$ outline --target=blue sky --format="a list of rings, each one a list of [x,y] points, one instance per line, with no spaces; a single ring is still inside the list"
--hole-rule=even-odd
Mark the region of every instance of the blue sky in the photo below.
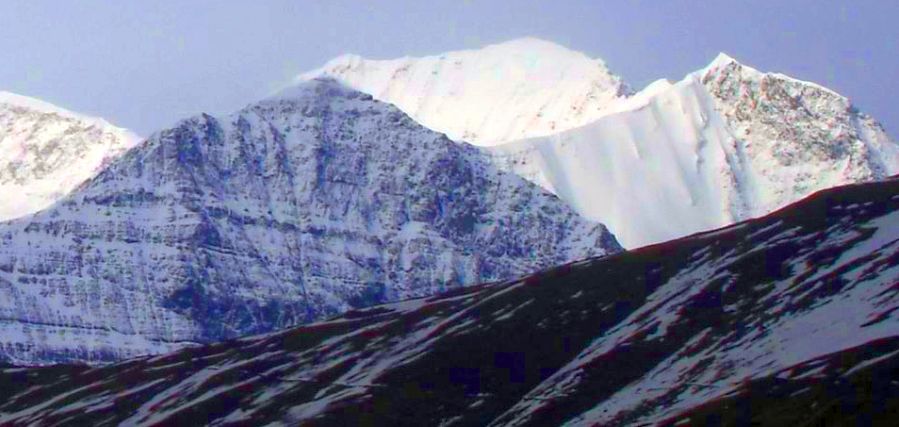
[[[513,1],[197,1],[0,1],[0,89],[37,97],[77,111],[100,116],[145,135],[198,112],[227,113],[270,93],[299,73],[319,66],[332,57],[349,52],[377,58],[427,54],[482,45],[525,36],[541,37],[604,59],[611,69],[637,89],[660,77],[675,79],[710,62],[720,50],[765,71],[777,71],[820,83],[852,98],[861,109],[880,120],[894,138],[899,134],[899,111],[896,79],[899,66],[899,0],[696,1],[601,1],[597,0]]]

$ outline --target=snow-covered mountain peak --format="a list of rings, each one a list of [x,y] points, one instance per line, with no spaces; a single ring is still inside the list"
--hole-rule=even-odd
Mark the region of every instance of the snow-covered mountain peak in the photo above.
[[[592,58],[581,52],[573,50],[553,42],[533,37],[523,37],[502,42],[487,45],[478,49],[466,49],[422,57],[404,56],[400,58],[388,59],[370,59],[354,53],[345,53],[329,60],[324,66],[319,69],[305,73],[298,77],[298,81],[308,80],[321,76],[321,71],[328,70],[342,66],[347,67],[355,67],[364,62],[395,60],[412,60],[435,57],[456,56],[463,54],[484,54],[492,56],[498,60],[507,61],[520,61],[529,59],[523,57],[540,56],[542,61],[559,60],[563,62],[580,61],[591,62],[605,66],[604,60],[597,58]]]
[[[25,109],[38,112],[56,114],[69,118],[80,119],[90,119],[89,117],[67,110],[47,102],[34,98],[5,91],[0,91],[0,108],[7,108],[5,109],[18,108]]]
[[[740,154],[754,162],[757,177],[753,179],[762,209],[753,214],[763,213],[793,201],[796,194],[806,194],[811,189],[818,189],[839,184],[881,178],[899,172],[899,146],[888,137],[879,123],[856,108],[848,98],[820,85],[778,73],[766,73],[735,61],[729,61],[707,68],[699,80],[712,98],[716,112],[723,117],[733,137],[739,142]]]
[[[503,49],[521,49],[531,51],[535,51],[540,49],[558,51],[580,53],[561,45],[548,40],[543,39],[533,36],[526,36],[492,44],[485,46],[484,49],[496,48]]]
[[[751,66],[741,62],[725,53],[718,54],[714,60],[707,66],[703,69],[692,74],[704,82],[713,79],[723,79],[729,76],[738,76],[743,79],[760,81],[766,80],[786,82],[793,85],[806,87],[812,90],[822,92],[830,96],[844,100],[848,103],[848,98],[833,90],[813,82],[803,80],[784,74],[776,72],[763,72]]]
[[[488,147],[499,166],[525,177],[566,200],[586,217],[609,225],[625,246],[634,247],[659,242],[768,213],[817,190],[842,184],[881,178],[899,172],[899,148],[873,119],[859,112],[845,97],[819,85],[777,73],[762,72],[722,52],[710,64],[674,83],[661,79],[634,94],[598,60],[540,39],[525,38],[465,51],[450,52],[437,56],[375,61],[352,55],[337,58],[321,69],[304,75],[302,79],[328,76],[400,108],[418,122],[452,137]]]
[[[299,76],[299,81],[328,76],[383,101],[394,104],[417,121],[454,139],[487,146],[518,139],[551,134],[585,124],[606,113],[608,107],[628,95],[629,89],[619,78],[610,72],[603,61],[540,39],[524,38],[487,46],[481,49],[455,51],[427,57],[407,57],[390,60],[369,60],[356,55],[344,55],[328,62],[324,67]]]
[[[857,110],[847,98],[821,86],[776,73],[763,73],[722,53],[710,65],[673,84],[661,80],[608,108],[606,114],[590,124],[551,136],[518,141],[491,148],[498,164],[554,192],[588,218],[607,224],[625,246],[632,248],[668,240],[765,214],[818,190],[848,183],[876,180],[899,173],[899,145],[891,141],[878,123]]]
[[[776,76],[789,79],[794,80],[786,76],[773,73],[766,73],[739,61],[725,53],[721,52],[705,67],[687,75],[683,81],[688,82],[693,81],[697,81],[703,84],[713,80],[724,80],[729,78],[733,78],[756,81],[760,81],[769,76]]]
[[[723,52],[719,52],[713,60],[705,69],[707,71],[724,67],[731,64],[736,64],[740,65],[740,62],[728,54]]]
[[[332,105],[354,100],[369,101],[373,99],[371,95],[356,90],[329,76],[323,76],[301,81],[261,101],[257,104],[264,104],[272,102],[287,102],[301,104],[307,104],[326,103]]]
[[[192,342],[217,340],[289,326],[379,302],[433,294],[451,287],[513,278],[534,270],[582,258],[617,252],[621,248],[604,226],[581,217],[557,197],[515,175],[498,170],[481,150],[423,127],[393,106],[331,80],[312,80],[226,116],[197,115],[157,133],[116,160],[79,189],[45,211],[0,225],[0,319],[16,319],[0,324],[0,359],[25,361],[97,360],[165,350]]]
[[[73,111],[56,105],[43,100],[11,92],[0,90],[0,109],[26,111],[33,114],[57,115],[66,119],[76,120],[84,123],[90,125],[107,128],[111,130],[118,130],[133,146],[142,138],[128,129],[116,126],[105,119],[100,117],[96,117]]]
[[[129,131],[112,125],[105,120],[76,113],[37,99],[8,92],[0,92],[0,220],[15,218],[35,212],[48,206],[94,175],[112,159],[136,144],[141,139]]]
[[[479,50],[506,60],[510,57],[515,56],[526,56],[539,55],[542,60],[560,60],[564,62],[581,61],[588,61],[606,66],[602,59],[592,58],[581,52],[573,50],[556,43],[546,40],[534,37],[523,37],[493,44],[485,46]]]

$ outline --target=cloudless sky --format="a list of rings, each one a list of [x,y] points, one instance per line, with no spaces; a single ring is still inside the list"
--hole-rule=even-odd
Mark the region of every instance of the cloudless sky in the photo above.
[[[525,36],[538,36],[603,59],[636,90],[658,78],[676,79],[709,63],[720,50],[750,65],[819,83],[850,97],[862,109],[881,121],[893,138],[899,136],[899,92],[896,81],[899,61],[899,0],[764,0],[744,1],[648,0],[460,1],[441,0],[341,1],[220,1],[192,0],[116,1],[0,0],[0,89],[36,97],[76,111],[99,116],[145,135],[198,112],[227,113],[275,91],[297,74],[315,68],[343,52],[377,58],[430,54],[494,43]]]

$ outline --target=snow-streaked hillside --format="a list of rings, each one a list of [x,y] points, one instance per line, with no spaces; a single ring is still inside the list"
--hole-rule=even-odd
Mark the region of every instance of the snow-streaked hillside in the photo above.
[[[523,426],[780,425],[894,425],[899,405],[899,181],[895,180],[828,190],[774,214],[721,230],[599,259],[585,260],[505,283],[470,287],[445,294],[352,311],[338,318],[298,328],[99,367],[59,366],[38,369],[0,368],[0,424],[245,425]]]
[[[164,351],[193,342],[207,342],[295,325],[380,302],[432,294],[457,286],[509,278],[575,259],[618,251],[621,247],[602,225],[583,219],[557,197],[515,175],[497,170],[480,150],[424,128],[397,109],[329,80],[314,80],[225,117],[197,116],[160,132],[116,160],[92,180],[48,210],[0,226],[0,358],[26,364],[67,360],[102,361]]]
[[[587,217],[607,224],[624,246],[632,248],[668,240],[763,215],[818,190],[849,183],[880,179],[899,172],[899,147],[874,120],[858,111],[846,98],[817,85],[778,74],[764,74],[721,54],[712,64],[676,83],[660,81],[609,109],[615,112],[585,126],[554,135],[490,147],[500,167],[513,171],[560,196]]]
[[[23,216],[45,208],[70,192],[98,172],[112,160],[139,142],[139,138],[131,132],[114,126],[103,120],[74,113],[39,100],[6,92],[0,92],[0,221]]]
[[[603,62],[546,41],[532,38],[524,38],[473,50],[457,51],[419,58],[409,57],[391,60],[372,60],[353,55],[337,57],[320,69],[301,75],[298,80],[329,76],[385,102],[394,104],[417,121],[454,139],[487,146],[519,139],[551,134],[591,122],[604,113],[606,107],[629,92],[623,82],[608,70]]]

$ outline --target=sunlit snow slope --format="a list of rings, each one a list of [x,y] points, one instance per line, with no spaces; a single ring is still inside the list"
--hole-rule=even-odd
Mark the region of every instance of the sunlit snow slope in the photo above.
[[[527,178],[562,197],[586,217],[606,223],[625,247],[636,247],[668,240],[765,214],[818,190],[848,183],[881,179],[899,172],[899,145],[891,141],[879,124],[856,109],[849,100],[825,88],[778,74],[764,74],[721,54],[711,65],[674,84],[661,80],[613,108],[616,112],[587,125],[551,136],[521,141],[490,148],[500,166]]]
[[[611,256],[569,264],[515,281],[460,289],[450,293],[354,311],[328,321],[271,334],[224,342],[151,358],[140,358],[106,367],[60,366],[37,369],[0,368],[0,424],[157,425],[411,425],[493,426],[808,425],[894,425],[899,406],[899,180],[830,189],[776,213],[721,230]]]
[[[35,212],[46,207],[67,194],[95,174],[113,159],[137,143],[140,139],[131,132],[114,126],[103,120],[74,113],[35,99],[6,92],[0,92],[0,220],[11,219]]]
[[[450,138],[487,146],[518,139],[546,135],[585,124],[600,116],[611,103],[625,95],[629,91],[618,77],[610,73],[603,62],[543,40],[526,38],[488,46],[478,50],[455,51],[440,55],[417,58],[409,57],[391,60],[372,60],[353,55],[341,56],[329,62],[322,68],[299,76],[300,80],[323,76],[332,77],[358,90],[371,94],[377,99],[394,104],[417,121],[430,128],[447,134]]]
[[[372,61],[355,56],[343,56],[300,78],[329,75],[375,97],[394,104],[425,126],[484,147],[495,155],[495,163],[553,191],[583,215],[608,225],[625,247],[636,247],[668,240],[764,214],[821,189],[847,183],[874,180],[899,172],[899,148],[873,119],[859,112],[846,98],[820,86],[778,74],[760,72],[721,54],[712,64],[676,83],[661,80],[630,96],[624,84],[599,61],[546,41],[529,38],[488,46],[479,50],[451,52],[436,56]]]

